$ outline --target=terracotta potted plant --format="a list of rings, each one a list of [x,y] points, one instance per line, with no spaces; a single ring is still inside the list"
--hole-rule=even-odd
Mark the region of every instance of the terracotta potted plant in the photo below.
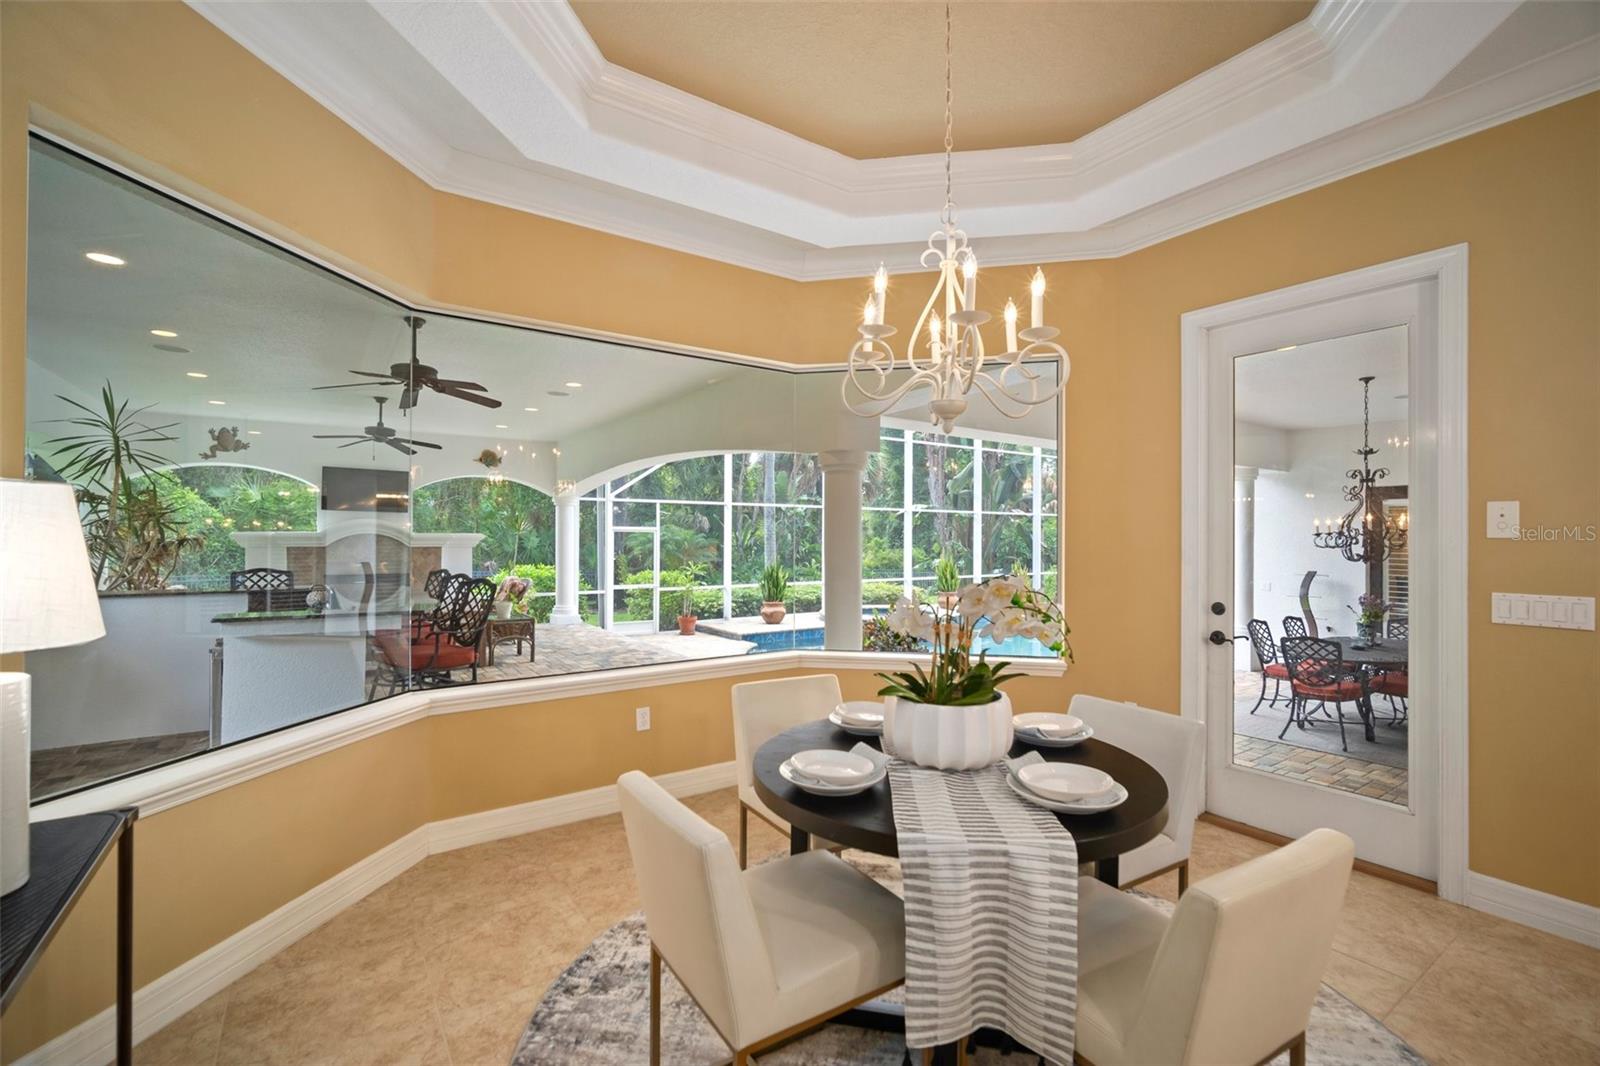
[[[787,594],[789,574],[778,564],[774,563],[765,568],[761,576],[760,584],[763,601],[760,610],[760,616],[768,625],[775,625],[782,621],[786,614],[785,602]]]
[[[698,620],[694,600],[697,575],[691,570],[686,578],[686,583],[680,593],[680,603],[677,620],[680,635],[685,636],[694,635]]]
[[[999,641],[1018,634],[1040,641],[1067,662],[1073,661],[1068,628],[1060,608],[1041,592],[1012,577],[999,577],[961,589],[955,611],[929,607],[901,597],[886,619],[891,629],[916,638],[931,647],[928,670],[917,664],[912,671],[878,674],[888,683],[878,694],[884,697],[883,751],[916,764],[942,769],[971,769],[993,764],[1008,752],[1013,741],[1011,704],[998,685],[1012,677],[1004,672],[1009,663],[989,664],[983,651],[973,658],[972,646],[975,635]]]
[[[955,610],[960,586],[960,573],[954,560],[948,551],[944,551],[935,565],[934,571],[939,607],[947,613]]]

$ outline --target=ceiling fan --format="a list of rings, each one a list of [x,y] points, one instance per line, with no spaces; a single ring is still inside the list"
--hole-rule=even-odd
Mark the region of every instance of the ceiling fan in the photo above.
[[[399,438],[395,429],[384,424],[383,417],[383,406],[387,401],[387,397],[372,397],[378,405],[378,419],[376,425],[364,427],[364,433],[360,435],[335,435],[319,434],[313,435],[313,439],[326,439],[347,440],[348,442],[337,447],[344,448],[367,442],[386,445],[408,455],[415,455],[417,451],[407,445],[433,449],[441,449],[442,445],[414,439]]]
[[[350,370],[352,374],[368,378],[384,379],[384,384],[397,384],[403,387],[399,405],[400,410],[405,411],[416,405],[420,390],[424,388],[486,407],[495,408],[502,406],[502,402],[485,394],[485,386],[474,382],[440,377],[435,367],[420,363],[417,353],[417,333],[425,322],[422,317],[409,315],[403,318],[411,330],[411,356],[409,362],[392,364],[387,373]],[[347,384],[313,387],[320,390],[370,386],[366,381]]]

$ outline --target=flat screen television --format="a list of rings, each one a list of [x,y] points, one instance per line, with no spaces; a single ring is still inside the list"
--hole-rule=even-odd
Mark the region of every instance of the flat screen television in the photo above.
[[[324,467],[322,471],[321,506],[323,510],[392,512],[404,513],[409,510],[409,475],[407,471],[369,468],[350,468]]]

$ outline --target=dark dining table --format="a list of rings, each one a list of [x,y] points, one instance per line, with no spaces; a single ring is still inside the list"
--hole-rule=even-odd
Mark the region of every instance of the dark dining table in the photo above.
[[[799,789],[781,777],[778,767],[798,751],[822,748],[848,750],[861,740],[881,750],[878,739],[853,736],[824,719],[792,727],[764,743],[754,755],[754,789],[762,801],[791,825],[791,854],[806,851],[813,835],[854,848],[888,856],[898,855],[892,798],[887,778],[854,797],[818,796]],[[1057,814],[1062,825],[1072,834],[1080,862],[1093,862],[1097,878],[1117,886],[1119,856],[1155,838],[1166,825],[1169,795],[1166,783],[1156,768],[1123,748],[1092,738],[1070,748],[1035,747],[1018,740],[1010,751],[1014,757],[1036,749],[1046,760],[1087,765],[1108,773],[1128,790],[1129,799],[1111,811],[1082,815]]]
[[[851,735],[824,719],[792,727],[762,744],[754,756],[754,788],[760,799],[791,825],[790,854],[806,852],[814,835],[852,848],[888,856],[898,856],[892,797],[887,776],[872,787],[852,797],[823,797],[799,790],[780,775],[778,767],[798,751],[822,748],[849,750],[861,741],[882,750],[877,738]],[[1086,815],[1056,814],[1062,825],[1073,835],[1079,861],[1094,864],[1095,877],[1115,887],[1119,882],[1119,856],[1155,838],[1166,825],[1169,796],[1166,782],[1153,766],[1123,748],[1092,738],[1070,748],[1035,747],[1018,740],[1009,753],[1014,757],[1035,749],[1049,761],[1076,763],[1105,771],[1128,790],[1129,798],[1114,810]],[[877,1030],[904,1032],[904,1011],[898,1004],[875,1000],[840,1014],[832,1021]],[[1009,1037],[983,1028],[971,1037],[976,1043],[1011,1050]],[[956,1048],[949,1044],[934,1050],[934,1064],[956,1063],[959,1058]]]
[[[1368,675],[1390,670],[1405,670],[1408,663],[1408,640],[1404,638],[1383,638],[1381,643],[1368,644],[1353,636],[1328,635],[1324,638],[1339,643],[1344,664],[1359,668]],[[1363,684],[1363,693],[1358,705],[1366,741],[1376,742],[1375,714],[1368,685]]]

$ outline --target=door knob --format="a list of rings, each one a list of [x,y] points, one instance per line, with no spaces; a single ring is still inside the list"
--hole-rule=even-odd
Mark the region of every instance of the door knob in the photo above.
[[[1234,638],[1227,637],[1221,630],[1214,630],[1209,633],[1208,639],[1212,644],[1220,646],[1226,643],[1232,643]]]

